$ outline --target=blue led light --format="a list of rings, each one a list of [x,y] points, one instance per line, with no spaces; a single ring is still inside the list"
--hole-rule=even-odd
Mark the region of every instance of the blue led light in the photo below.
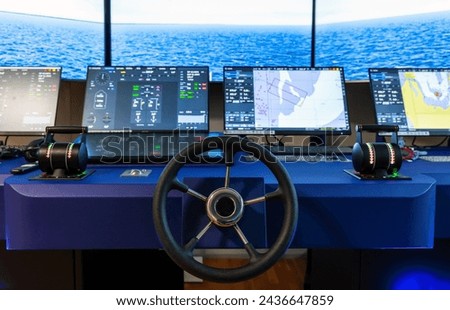
[[[397,276],[392,283],[392,289],[401,290],[443,290],[450,289],[450,276],[441,273],[437,270],[410,270],[402,273]]]

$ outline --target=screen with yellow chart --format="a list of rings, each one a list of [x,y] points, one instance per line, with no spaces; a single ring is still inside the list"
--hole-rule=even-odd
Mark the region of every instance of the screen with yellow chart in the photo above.
[[[398,134],[404,136],[423,136],[450,135],[450,68],[370,68],[369,73],[372,96],[375,106],[376,116],[378,124],[393,125],[399,125],[399,130]]]

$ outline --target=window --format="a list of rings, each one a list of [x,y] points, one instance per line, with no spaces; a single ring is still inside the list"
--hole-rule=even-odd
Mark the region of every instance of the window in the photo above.
[[[344,66],[347,80],[368,80],[368,67],[448,67],[450,58],[448,51],[450,44],[450,2],[445,0],[389,0],[371,1],[369,5],[366,1],[354,0],[317,0],[316,15],[316,49],[315,60],[317,66]]]
[[[103,0],[41,0],[37,1],[31,0],[21,1],[0,0],[0,51],[0,66],[63,66],[62,77],[68,79],[86,79],[86,65],[104,63],[104,23]]]
[[[312,5],[311,0],[269,0],[250,1],[234,0],[221,1],[213,0],[154,0],[150,1],[130,0],[113,0],[111,3],[112,65],[148,65],[152,66],[195,65],[205,65],[210,67],[213,81],[222,81],[223,66],[230,65],[287,65],[310,66]]]
[[[446,0],[389,0],[371,1],[370,6],[363,0],[263,0],[257,1],[235,0],[46,0],[39,1],[29,0],[15,1],[0,0],[0,66],[63,66],[62,77],[66,79],[85,79],[87,65],[146,66],[209,66],[212,81],[222,81],[223,66],[293,66],[344,67],[346,80],[368,80],[368,68],[373,67],[448,67],[449,61],[448,47],[450,43],[450,2]],[[312,38],[313,6],[314,2],[316,19],[315,37]],[[104,12],[105,7],[111,8],[111,12]],[[312,40],[316,44],[312,51]],[[112,18],[105,21],[105,15]]]

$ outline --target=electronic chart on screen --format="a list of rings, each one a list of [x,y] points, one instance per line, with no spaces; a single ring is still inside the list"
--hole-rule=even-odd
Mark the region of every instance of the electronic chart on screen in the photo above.
[[[291,135],[327,135],[331,134],[344,135],[351,133],[345,88],[344,70],[340,67],[240,67],[226,66],[224,70],[224,102],[225,106],[224,117],[225,134],[251,135],[255,134],[274,135],[278,134]]]
[[[450,68],[445,69],[441,68],[370,68],[369,71],[371,90],[375,107],[377,124],[394,124],[399,126],[399,130],[398,135],[405,136],[441,136],[450,135]]]
[[[136,132],[169,132],[175,130],[185,130],[208,131],[209,127],[208,118],[208,93],[209,71],[208,67],[184,67],[116,66],[89,66],[87,73],[86,90],[82,123],[92,133],[131,131]]]
[[[7,135],[41,135],[45,134],[46,127],[55,125],[56,116],[61,76],[61,67],[0,67],[0,133]]]

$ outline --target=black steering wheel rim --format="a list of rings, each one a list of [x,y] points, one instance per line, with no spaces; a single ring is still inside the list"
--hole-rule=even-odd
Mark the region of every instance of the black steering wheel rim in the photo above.
[[[193,143],[174,156],[169,162],[161,174],[154,192],[153,203],[153,217],[156,231],[165,251],[174,262],[184,270],[202,279],[217,282],[234,282],[246,280],[256,276],[267,270],[281,258],[288,248],[295,233],[298,217],[298,207],[295,189],[285,168],[269,150],[247,139],[233,136],[221,136],[217,137],[208,137],[201,142]],[[192,239],[185,245],[180,245],[172,234],[167,217],[166,204],[168,194],[173,188],[188,193],[188,187],[177,179],[178,172],[184,165],[187,159],[196,161],[202,153],[218,149],[223,150],[226,166],[231,167],[234,162],[234,156],[238,151],[253,155],[266,165],[278,181],[278,188],[273,192],[267,194],[262,198],[266,200],[273,199],[281,199],[284,211],[284,215],[279,233],[273,244],[266,252],[262,253],[255,250],[250,242],[243,245],[249,254],[249,260],[247,264],[239,267],[229,268],[218,268],[205,265],[197,261],[193,255],[196,240]]]

